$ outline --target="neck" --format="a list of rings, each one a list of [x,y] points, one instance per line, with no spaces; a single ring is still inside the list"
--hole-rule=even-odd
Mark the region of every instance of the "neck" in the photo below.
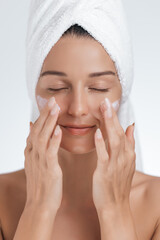
[[[85,154],[74,154],[61,148],[60,148],[58,157],[59,161],[63,174],[63,197],[62,204],[69,206],[75,206],[86,207],[93,206],[92,193],[92,181],[94,170],[96,169],[97,161],[97,157],[96,150],[93,151]]]

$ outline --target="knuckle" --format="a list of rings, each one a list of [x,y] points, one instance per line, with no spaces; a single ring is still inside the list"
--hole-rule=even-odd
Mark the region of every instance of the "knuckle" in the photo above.
[[[32,127],[31,135],[37,135],[38,133],[38,129],[34,124]]]
[[[118,148],[120,145],[120,141],[119,137],[115,137],[117,138],[111,138],[110,140],[110,144],[112,147],[114,149]]]
[[[36,150],[34,153],[34,158],[36,161],[39,160],[39,152]]]
[[[51,150],[49,147],[46,153],[46,158],[47,160],[54,159],[52,158],[56,155],[55,152],[54,147],[53,149],[53,146]]]
[[[47,141],[49,137],[47,131],[46,131],[43,133],[42,131],[41,136],[43,138],[43,142],[46,142]]]
[[[123,138],[125,134],[122,128],[118,131],[118,136],[121,138]]]
[[[40,137],[41,138],[37,138],[34,145],[35,151],[39,153],[41,156],[45,151],[45,149],[46,145],[44,143],[44,139]]]
[[[46,159],[49,160],[53,158],[53,151],[49,150],[46,152]]]
[[[107,159],[103,157],[102,157],[100,162],[104,164],[107,163]]]
[[[136,153],[134,151],[130,151],[129,154],[131,161],[135,161],[136,159]]]
[[[27,152],[32,150],[33,146],[31,140],[29,139],[27,139],[27,143],[25,144],[27,144],[25,149],[24,152],[24,153],[28,153]]]
[[[44,140],[44,136],[40,135],[39,136],[37,141],[38,145],[41,145],[39,146],[43,145],[45,141]]]

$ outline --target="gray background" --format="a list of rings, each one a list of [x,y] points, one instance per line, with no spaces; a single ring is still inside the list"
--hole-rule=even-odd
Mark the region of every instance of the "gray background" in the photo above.
[[[30,102],[27,93],[25,78],[25,40],[28,14],[29,0],[0,0],[0,89],[0,173],[4,173],[14,171],[24,167],[24,151],[29,130]],[[123,0],[129,25],[133,43],[135,76],[131,95],[131,99],[134,107],[137,127],[140,139],[143,162],[143,172],[151,175],[160,176],[160,106],[160,79],[159,75],[160,61],[160,16],[159,12],[160,6],[160,2],[156,0],[151,1],[147,0],[135,1],[127,0]]]

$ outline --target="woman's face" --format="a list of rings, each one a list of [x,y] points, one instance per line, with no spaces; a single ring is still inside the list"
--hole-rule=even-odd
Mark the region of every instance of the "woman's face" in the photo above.
[[[66,128],[62,127],[62,139],[60,147],[61,147],[73,153],[78,154],[86,153],[95,150],[94,137],[95,132],[98,126],[101,129],[104,139],[107,137],[103,118],[100,109],[101,102],[107,97],[112,103],[121,99],[122,90],[120,82],[117,75],[115,66],[111,59],[99,42],[92,39],[72,37],[69,36],[63,37],[54,45],[44,61],[41,71],[41,74],[36,87],[36,100],[38,95],[48,101],[50,97],[54,96],[56,101],[61,109],[58,117],[57,124],[65,126],[69,124],[80,125],[84,124],[90,126],[94,126],[86,135],[72,135]],[[54,71],[63,72],[63,74],[45,74],[41,76],[45,71]],[[96,75],[92,73],[105,72],[107,71],[114,72],[103,75]],[[42,107],[37,101],[39,111],[41,111]],[[97,91],[102,89],[106,89],[108,90],[99,91]],[[60,90],[53,90],[55,89],[62,89]]]

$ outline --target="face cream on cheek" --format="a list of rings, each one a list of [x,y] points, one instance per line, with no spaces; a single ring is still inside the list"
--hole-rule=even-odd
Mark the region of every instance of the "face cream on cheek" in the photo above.
[[[49,100],[41,97],[38,95],[37,97],[37,101],[40,108],[41,109],[43,109],[44,108],[46,104]],[[120,103],[120,99],[117,100],[112,103],[112,105],[115,111],[117,111],[119,108]]]
[[[117,100],[112,103],[112,106],[116,112],[119,108],[120,104],[120,99]]]
[[[41,109],[43,109],[48,101],[47,99],[43,98],[38,95],[37,97],[37,101],[40,108]]]

